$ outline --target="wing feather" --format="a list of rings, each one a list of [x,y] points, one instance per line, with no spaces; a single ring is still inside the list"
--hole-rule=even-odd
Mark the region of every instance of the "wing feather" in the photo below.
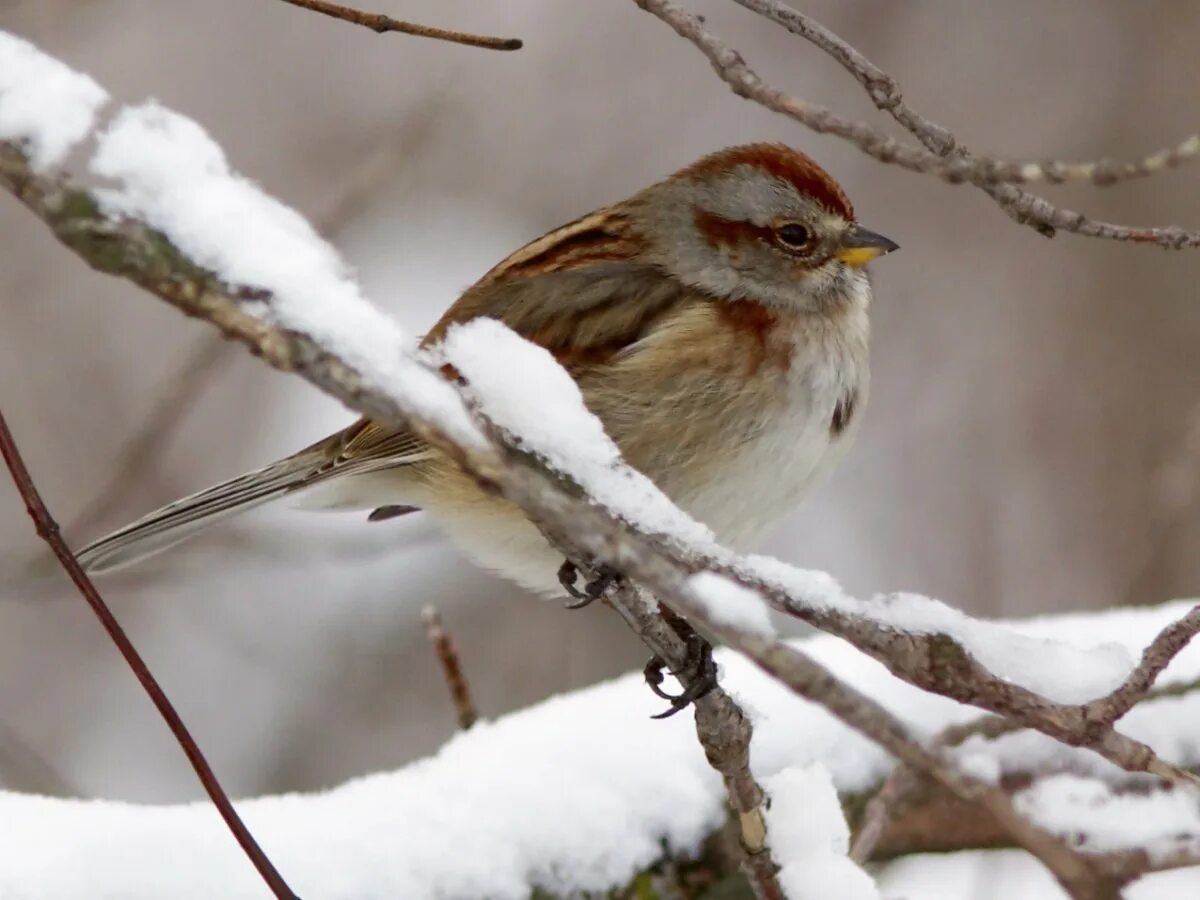
[[[522,247],[490,270],[452,305],[424,338],[422,347],[438,342],[451,326],[482,316],[498,319],[526,338],[546,348],[572,373],[613,358],[636,344],[680,303],[695,295],[683,285],[636,259],[640,248],[627,216],[616,209],[602,209],[554,230]],[[410,464],[432,457],[431,449],[414,436],[363,419],[325,441],[333,466],[375,464],[379,467]]]

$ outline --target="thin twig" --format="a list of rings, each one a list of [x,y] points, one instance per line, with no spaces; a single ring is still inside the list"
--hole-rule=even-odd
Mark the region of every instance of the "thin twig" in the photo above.
[[[796,121],[815,132],[841,137],[875,160],[955,183],[971,183],[992,196],[1011,218],[1050,237],[1058,230],[1109,240],[1156,244],[1171,249],[1200,246],[1200,232],[1176,227],[1133,227],[1093,220],[1080,213],[1057,207],[1040,197],[1017,188],[1013,184],[1044,180],[1061,180],[1091,171],[1095,183],[1108,183],[1138,174],[1150,174],[1200,156],[1200,136],[1193,136],[1171,150],[1162,151],[1134,164],[1013,162],[965,152],[944,128],[929,129],[905,106],[897,116],[895,100],[877,91],[871,95],[911,130],[929,149],[902,142],[864,122],[849,120],[820,105],[787,94],[764,81],[737,52],[708,29],[703,20],[669,0],[633,0],[638,6],[661,20],[703,52],[717,74],[735,94]],[[838,45],[835,58],[863,80],[871,75],[855,71],[852,65],[865,58],[823,28],[820,33],[798,32],[829,52]],[[779,6],[764,1],[747,8]]]
[[[880,788],[868,801],[850,846],[849,857],[861,866],[870,861],[889,823],[902,814],[907,801],[920,781],[911,768],[902,764],[896,764]]]
[[[0,410],[0,452],[39,535],[51,548],[70,578],[89,605],[164,720],[187,757],[203,787],[245,853],[275,896],[284,900],[296,900],[296,896],[255,840],[239,816],[192,735],[128,637],[63,539],[58,525],[46,507],[24,462],[3,415]]]
[[[862,84],[877,107],[888,112],[937,156],[948,157],[956,150],[964,150],[948,129],[919,115],[905,104],[898,83],[851,45],[820,23],[779,0],[732,0],[737,4],[776,23],[820,48],[836,60]],[[958,156],[976,170],[980,179],[1009,183],[1088,181],[1097,186],[1109,186],[1122,181],[1152,176],[1200,157],[1200,134],[1193,134],[1175,146],[1154,152],[1139,160],[1125,162],[1106,159],[1079,162],[1049,161],[1006,161],[997,157],[964,153]],[[966,179],[979,184],[974,177]]]
[[[478,717],[472,698],[469,684],[463,671],[457,649],[451,637],[444,627],[439,613],[434,606],[426,606],[422,612],[422,619],[426,629],[426,633],[434,649],[442,669],[443,675],[451,696],[460,730],[470,729]]]
[[[368,28],[378,33],[396,32],[492,50],[509,51],[520,49],[524,44],[521,39],[493,37],[438,28],[395,19],[383,14],[368,13],[323,0],[283,0],[285,3]]]
[[[1160,674],[1200,631],[1200,603],[1182,618],[1164,628],[1145,649],[1138,664],[1122,685],[1108,695],[1086,704],[1086,717],[1101,727],[1110,727],[1149,694]]]

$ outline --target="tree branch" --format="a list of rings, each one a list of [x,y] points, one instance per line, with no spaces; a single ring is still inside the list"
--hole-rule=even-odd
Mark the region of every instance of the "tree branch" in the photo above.
[[[521,49],[524,43],[519,39],[492,37],[438,28],[394,19],[386,15],[365,12],[323,0],[282,0],[288,4],[368,28],[379,34],[393,32],[435,39],[464,45],[494,50],[509,51]]]
[[[439,613],[434,606],[426,606],[421,613],[428,637],[437,657],[454,706],[460,730],[468,730],[474,725],[478,717],[471,695],[470,687],[461,666],[461,661],[454,642],[444,627]]]
[[[956,151],[966,154],[959,158],[968,162],[981,179],[1012,183],[1088,181],[1098,186],[1108,186],[1127,180],[1152,176],[1200,157],[1200,134],[1194,134],[1172,147],[1158,151],[1136,161],[1120,162],[1108,158],[1084,162],[1044,161],[1013,162],[990,156],[967,154],[948,129],[915,112],[905,103],[898,83],[855,48],[823,25],[779,0],[732,0],[737,4],[783,27],[820,48],[837,61],[862,84],[877,107],[887,112],[939,157],[948,157]]]
[[[820,105],[788,95],[764,81],[737,52],[708,29],[702,19],[669,0],[633,0],[641,8],[664,22],[703,53],[721,79],[738,95],[789,118],[818,133],[841,137],[875,160],[954,183],[970,183],[987,192],[1017,223],[1029,225],[1050,237],[1057,230],[1111,240],[1155,244],[1172,249],[1200,246],[1200,232],[1176,227],[1132,227],[1094,220],[1012,186],[1020,183],[1087,180],[1100,186],[1154,174],[1200,157],[1200,135],[1191,136],[1179,144],[1135,162],[1121,163],[1108,160],[1085,162],[1010,161],[966,151],[947,129],[920,116],[904,104],[898,84],[833,32],[776,0],[733,0],[740,5],[784,27],[826,51],[861,82],[877,106],[885,110],[922,142],[926,149],[900,142],[867,123],[849,120]]]
[[[1164,628],[1143,652],[1140,662],[1122,685],[1108,695],[1088,703],[1085,708],[1084,717],[1098,727],[1110,727],[1138,703],[1149,695],[1158,677],[1200,630],[1200,603],[1179,620]]]

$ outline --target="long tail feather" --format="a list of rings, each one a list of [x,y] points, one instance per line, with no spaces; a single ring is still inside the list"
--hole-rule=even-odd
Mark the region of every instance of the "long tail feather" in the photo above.
[[[307,488],[321,480],[322,459],[313,454],[303,453],[293,456],[173,502],[88,545],[78,552],[77,557],[87,572],[104,572],[136,562],[174,545],[211,525],[253,508]]]

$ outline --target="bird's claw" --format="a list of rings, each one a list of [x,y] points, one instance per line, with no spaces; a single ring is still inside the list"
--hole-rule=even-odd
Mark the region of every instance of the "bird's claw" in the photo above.
[[[558,579],[560,584],[574,600],[565,604],[566,608],[573,610],[580,609],[605,596],[620,580],[620,575],[607,567],[601,566],[592,570],[592,577],[584,583],[583,591],[576,587],[579,571],[576,565],[569,560],[564,562],[558,571]]]
[[[694,633],[688,638],[688,652],[684,666],[676,675],[686,682],[684,688],[678,695],[668,693],[661,686],[664,680],[665,661],[656,654],[644,667],[644,677],[651,690],[658,696],[668,701],[671,705],[667,710],[651,717],[655,719],[664,719],[677,713],[707,694],[717,686],[717,668],[712,655],[712,646]]]

